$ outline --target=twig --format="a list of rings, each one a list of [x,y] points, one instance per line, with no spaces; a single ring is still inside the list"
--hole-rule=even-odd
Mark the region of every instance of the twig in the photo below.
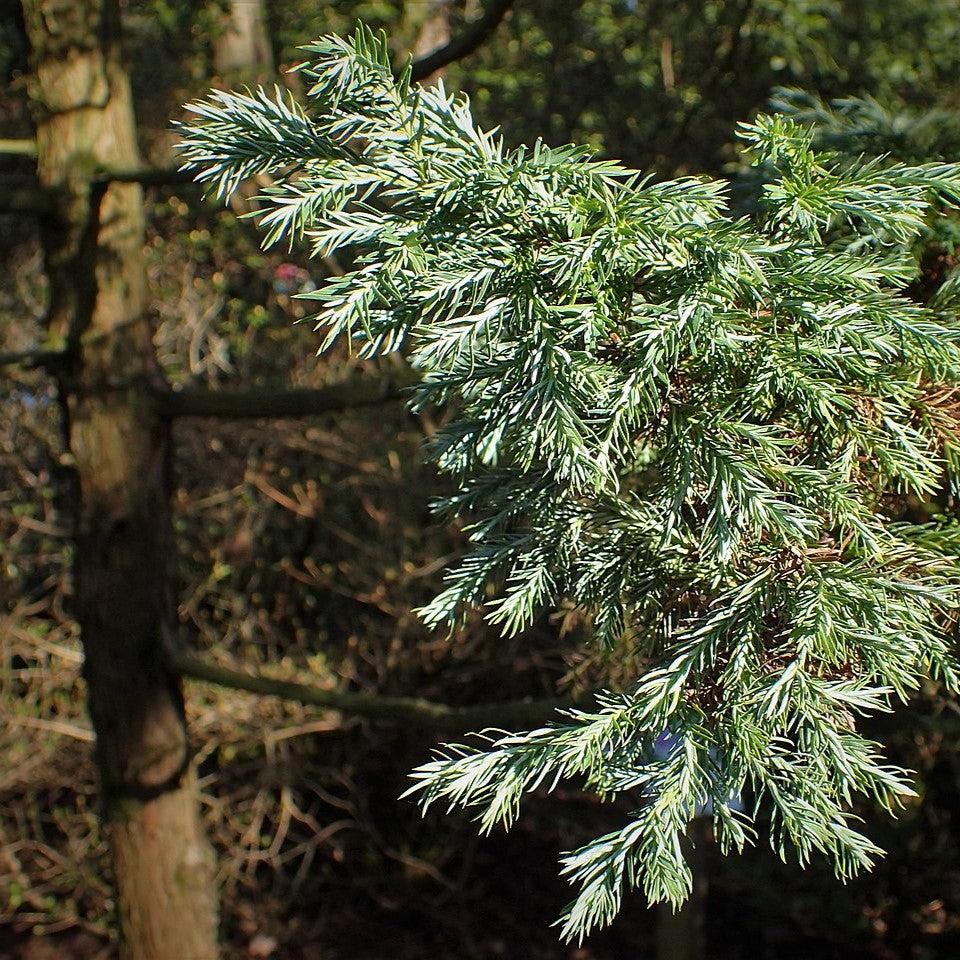
[[[7,353],[0,353],[0,368],[7,366],[18,366],[29,369],[36,368],[52,369],[62,365],[66,358],[65,352],[56,350],[27,350]]]
[[[41,718],[19,716],[15,715],[7,719],[14,724],[52,732],[71,737],[84,742],[93,742],[95,738],[94,732],[90,729],[66,722]]]
[[[161,186],[194,185],[199,186],[191,173],[174,168],[158,168],[144,167],[125,169],[103,169],[93,174],[90,179],[91,184],[102,188],[113,183],[139,184],[143,186]],[[56,212],[56,189],[32,184],[22,186],[8,185],[0,186],[0,213],[42,216]]]

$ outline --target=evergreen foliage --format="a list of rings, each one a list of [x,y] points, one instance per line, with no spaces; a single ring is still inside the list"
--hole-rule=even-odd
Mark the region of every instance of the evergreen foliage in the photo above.
[[[775,91],[770,105],[775,111],[812,128],[815,147],[851,155],[864,154],[890,157],[901,161],[920,162],[935,158],[946,159],[960,152],[960,118],[956,111],[941,108],[919,111],[907,109],[891,110],[871,97],[847,97],[827,102],[802,90],[780,88]]]
[[[504,634],[515,634],[563,599],[592,614],[596,644],[631,643],[649,665],[631,689],[601,694],[590,709],[570,710],[540,730],[488,736],[484,746],[451,745],[415,771],[413,790],[424,802],[475,807],[483,830],[515,821],[524,794],[572,778],[603,797],[628,796],[636,808],[623,827],[565,856],[562,870],[580,889],[562,918],[563,936],[575,939],[615,917],[625,885],[640,884],[651,901],[682,902],[692,885],[682,839],[692,818],[708,812],[723,850],[742,849],[762,816],[780,856],[826,854],[844,879],[869,865],[881,851],[857,829],[850,805],[861,794],[894,811],[911,793],[908,773],[884,762],[880,746],[857,732],[860,718],[907,698],[928,675],[958,688],[953,644],[960,535],[948,522],[912,525],[897,520],[898,497],[929,497],[960,472],[960,331],[950,293],[924,307],[901,292],[916,271],[915,241],[940,207],[960,200],[960,165],[849,158],[813,149],[813,134],[791,118],[764,115],[739,130],[758,188],[750,217],[731,214],[726,182],[692,177],[660,183],[573,146],[507,149],[495,133],[477,129],[465,100],[393,77],[385,38],[360,28],[350,40],[332,36],[305,47],[311,113],[281,93],[217,93],[192,107],[198,118],[183,129],[184,164],[224,197],[252,172],[272,175],[259,216],[268,244],[306,242],[317,256],[345,247],[356,253],[356,268],[305,297],[316,301],[324,348],[346,336],[364,358],[403,348],[424,376],[412,404],[453,404],[456,414],[431,441],[429,454],[459,489],[437,509],[468,520],[473,547],[447,575],[447,588],[421,611],[427,624],[452,625],[477,605]]]
[[[873,97],[891,109],[924,109],[940,102],[957,104],[959,21],[954,0],[683,0],[526,0],[516,5],[496,36],[451,75],[473,98],[474,116],[486,123],[502,123],[508,142],[521,142],[541,133],[550,143],[581,142],[643,169],[653,168],[667,175],[674,171],[719,172],[730,161],[735,124],[768,102],[772,88],[788,85],[812,91],[828,99],[853,91]]]

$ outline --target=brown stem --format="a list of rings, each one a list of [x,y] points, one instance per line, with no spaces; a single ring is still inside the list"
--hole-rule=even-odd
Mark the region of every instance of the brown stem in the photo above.
[[[93,178],[94,182],[103,183],[127,183],[138,184],[145,187],[190,184],[195,184],[195,178],[193,173],[172,167],[168,168],[158,167],[130,166],[132,167],[107,167],[97,172]]]
[[[398,723],[438,731],[459,732],[490,727],[515,729],[539,725],[557,718],[557,710],[572,705],[572,701],[557,699],[512,701],[474,706],[457,707],[420,698],[358,694],[325,689],[296,681],[278,679],[240,671],[198,660],[184,654],[174,653],[168,656],[169,664],[180,676],[232,689],[294,701],[304,704],[389,723]]]
[[[0,353],[0,368],[7,366],[17,366],[26,369],[42,368],[51,371],[56,371],[64,365],[66,358],[66,352],[55,350],[26,350],[7,353]]]
[[[6,139],[0,138],[0,155],[36,157],[37,151],[36,143],[35,139]]]
[[[329,412],[377,404],[402,397],[406,388],[417,382],[419,377],[407,367],[394,372],[353,378],[321,388],[275,390],[264,388],[244,391],[226,390],[199,390],[165,391],[157,396],[166,417],[211,417],[225,419],[287,418],[307,417]]]
[[[423,80],[449,64],[464,58],[478,49],[493,33],[502,21],[513,4],[513,0],[488,0],[484,12],[475,20],[471,22],[463,32],[440,47],[412,62],[412,80],[417,81]]]

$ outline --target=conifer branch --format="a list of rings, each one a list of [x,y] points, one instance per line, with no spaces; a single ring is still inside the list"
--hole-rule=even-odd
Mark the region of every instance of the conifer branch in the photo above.
[[[949,278],[927,307],[903,293],[916,271],[915,246],[946,208],[960,203],[960,165],[850,156],[818,150],[812,131],[787,116],[762,116],[739,129],[755,201],[749,218],[731,213],[726,181],[691,177],[662,183],[572,146],[507,149],[500,137],[475,126],[467,100],[393,76],[386,38],[361,27],[350,40],[330,36],[305,47],[310,109],[279,93],[215,94],[195,105],[181,146],[186,168],[225,197],[252,173],[269,171],[274,180],[258,215],[266,243],[304,243],[317,258],[347,248],[356,268],[310,293],[323,348],[344,337],[363,358],[403,349],[422,376],[411,405],[453,403],[453,413],[432,436],[429,455],[458,487],[437,509],[465,521],[471,543],[421,618],[449,628],[476,606],[506,635],[519,633],[563,601],[592,617],[596,644],[623,648],[648,665],[632,687],[536,728],[472,748],[453,744],[415,771],[412,791],[424,802],[471,807],[484,830],[515,821],[526,793],[571,778],[602,796],[629,795],[637,806],[620,828],[564,856],[562,870],[579,889],[562,920],[563,936],[574,941],[615,917],[626,887],[640,885],[651,902],[682,903],[692,882],[681,839],[696,816],[709,815],[723,851],[751,844],[761,810],[780,856],[826,856],[842,878],[867,868],[881,852],[856,826],[850,805],[859,794],[892,811],[912,796],[909,773],[885,762],[880,746],[863,734],[861,718],[889,710],[931,676],[960,690],[955,634],[960,576],[960,524],[900,524],[889,504],[903,494],[926,498],[959,479],[960,453],[950,436],[960,365],[956,286]]]

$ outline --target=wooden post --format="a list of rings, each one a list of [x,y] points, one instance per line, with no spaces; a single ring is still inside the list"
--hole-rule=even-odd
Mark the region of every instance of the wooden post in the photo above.
[[[73,469],[76,518],[75,598],[101,786],[104,827],[112,850],[124,958],[136,960],[215,960],[217,916],[213,858],[200,821],[197,787],[188,748],[180,683],[166,667],[165,644],[172,643],[175,622],[170,582],[169,427],[154,399],[162,385],[144,312],[143,211],[140,185],[97,182],[96,171],[105,167],[136,168],[139,160],[129,81],[120,58],[118,0],[22,0],[35,70],[32,98],[36,114],[38,178],[56,199],[44,222],[43,237],[50,288],[50,340],[66,350],[66,362],[58,373],[68,450]]]

